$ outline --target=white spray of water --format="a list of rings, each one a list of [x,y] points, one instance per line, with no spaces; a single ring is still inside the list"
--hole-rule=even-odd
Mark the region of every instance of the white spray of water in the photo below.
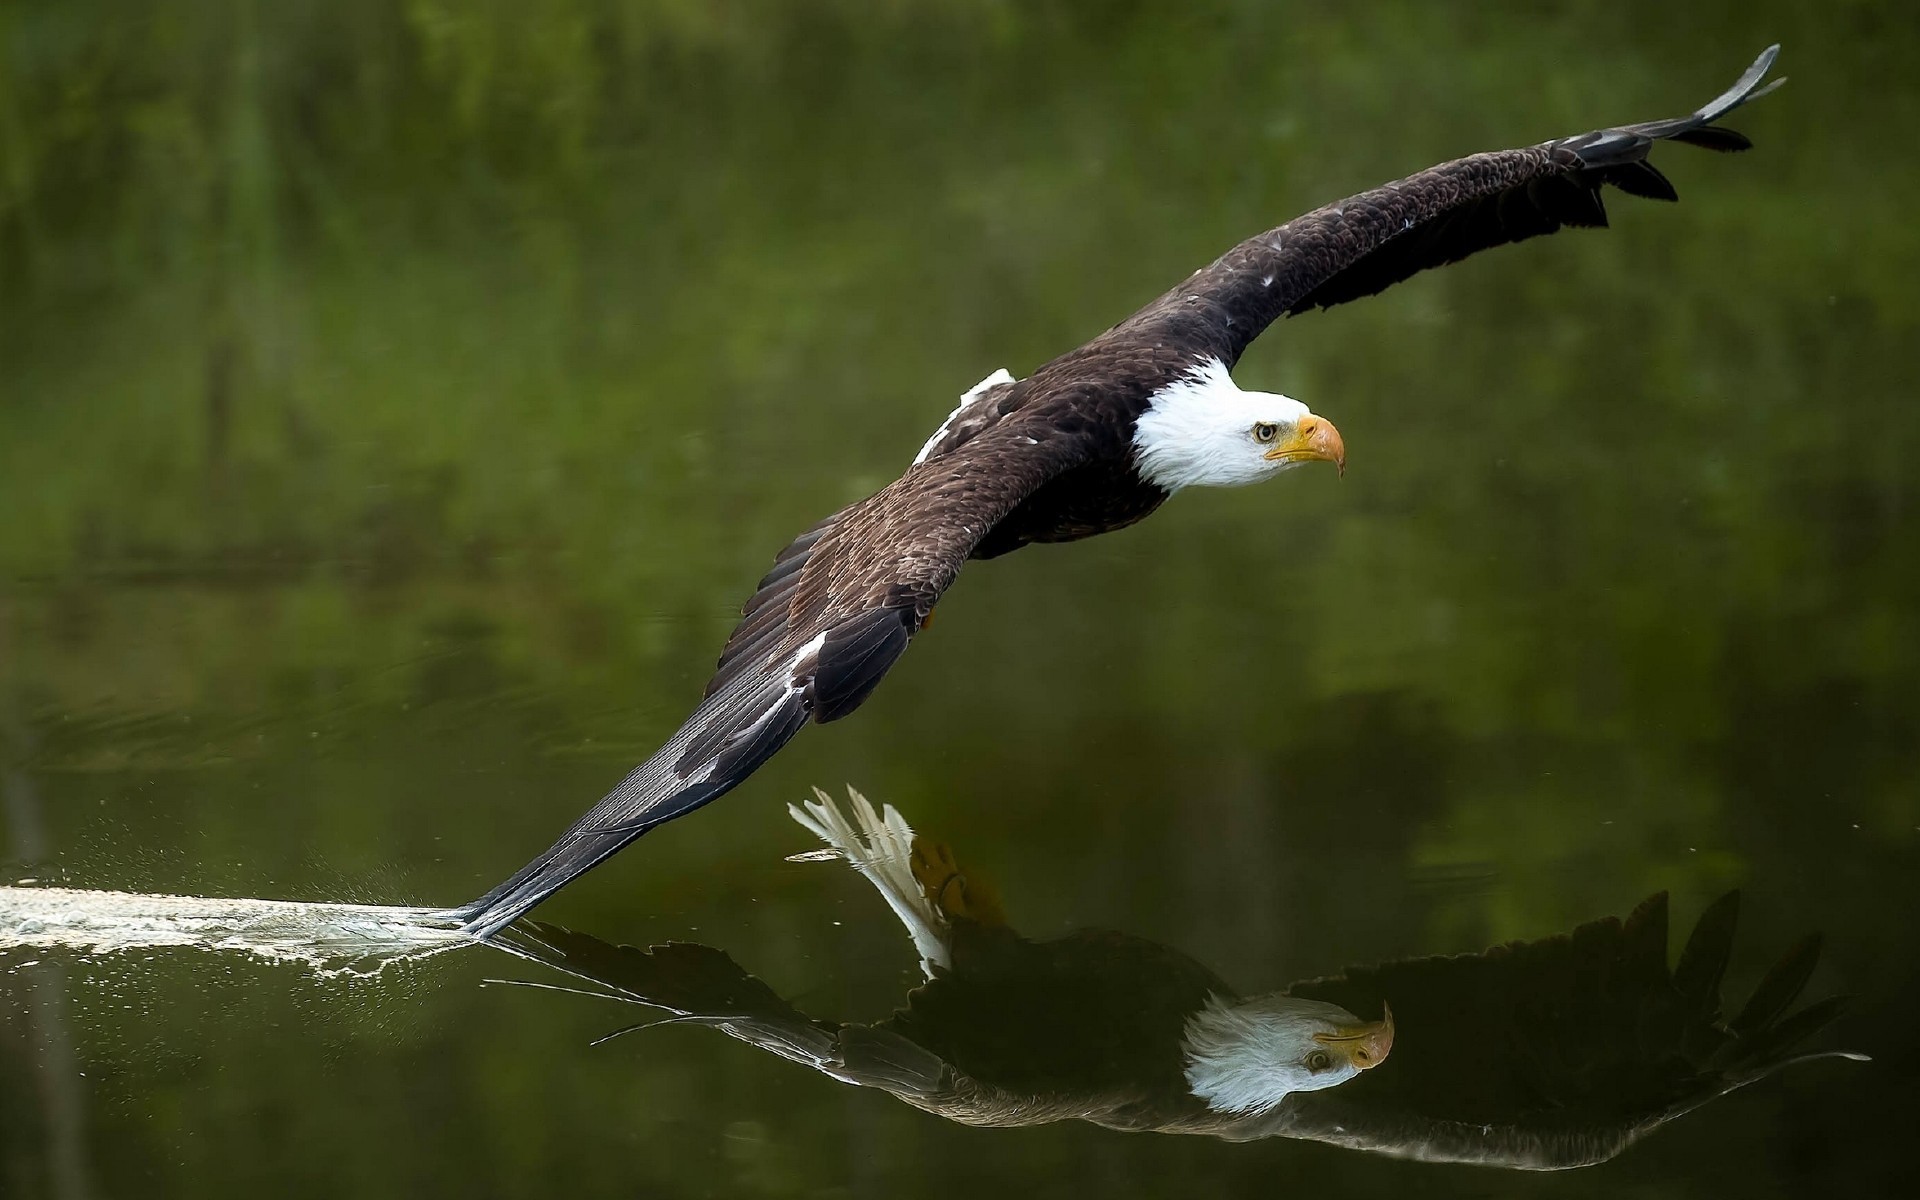
[[[475,942],[457,927],[443,909],[144,894],[41,887],[0,887],[0,952],[16,948],[66,949],[95,955],[164,947],[240,952],[275,961],[304,964],[324,974],[372,974],[392,962],[422,958]]]

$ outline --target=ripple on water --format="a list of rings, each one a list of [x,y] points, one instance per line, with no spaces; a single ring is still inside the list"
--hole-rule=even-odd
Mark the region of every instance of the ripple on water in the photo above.
[[[428,908],[149,894],[59,888],[0,887],[0,952],[17,948],[64,949],[89,954],[114,954],[131,950],[170,947],[243,953],[270,960],[307,965],[323,975],[376,973],[390,963],[427,957],[474,942],[443,910]]]

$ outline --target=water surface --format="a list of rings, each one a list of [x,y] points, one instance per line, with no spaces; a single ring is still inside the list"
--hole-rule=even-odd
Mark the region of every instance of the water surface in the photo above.
[[[1611,198],[1614,227],[1505,249],[1269,333],[1237,369],[1241,385],[1295,394],[1341,426],[1351,463],[1242,492],[1183,495],[1138,529],[970,568],[932,629],[855,719],[808,732],[734,796],[650,836],[538,913],[611,942],[714,944],[810,1013],[878,1020],[916,974],[900,928],[851,871],[784,860],[810,843],[783,813],[812,786],[854,782],[989,870],[1026,932],[1106,926],[1177,946],[1249,990],[1375,961],[1545,936],[1669,891],[1677,934],[1730,887],[1745,894],[1730,996],[1810,929],[1828,935],[1808,996],[1854,997],[1815,1045],[1871,1052],[1873,1064],[1809,1063],[1692,1113],[1607,1165],[1551,1178],[1409,1164],[1306,1143],[1233,1144],[1093,1129],[968,1130],[688,1026],[587,1043],[636,1017],[610,1001],[480,983],[542,970],[488,950],[442,954],[364,976],[178,947],[95,955],[37,947],[0,956],[0,1186],[6,1195],[805,1195],[1321,1193],[1782,1195],[1908,1182],[1920,961],[1920,593],[1914,167],[1895,150],[1920,112],[1914,23],[1894,6],[1441,10],[1422,5],[1094,9],[946,4],[619,7],[559,0],[526,6],[72,6],[0,15],[0,722],[6,879],[135,893],[425,907],[467,900],[515,868],[670,733],[694,700],[744,593],[792,533],[895,475],[964,389],[1003,364],[1019,374],[1104,328],[1249,231],[1448,156],[1692,108],[1776,39],[1789,85],[1739,116],[1753,153],[1663,152],[1680,206]]]

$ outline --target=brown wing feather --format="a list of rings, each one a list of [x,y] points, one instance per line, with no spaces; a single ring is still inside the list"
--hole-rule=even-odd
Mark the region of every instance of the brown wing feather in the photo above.
[[[1035,417],[991,426],[924,462],[868,498],[846,507],[800,536],[783,550],[747,605],[720,658],[708,695],[714,694],[742,672],[756,671],[824,634],[814,681],[814,720],[830,721],[855,709],[903,651],[980,540],[1037,488],[1083,461],[1080,440]]]
[[[742,608],[742,618],[730,634],[717,661],[716,669],[703,694],[709,698],[749,666],[761,666],[786,642],[792,598],[815,546],[850,509],[839,510],[800,534],[777,554],[773,564]]]
[[[952,413],[916,461],[929,461],[943,457],[980,434],[1006,416],[1016,411],[1027,402],[1028,381],[1018,380],[991,384],[984,387],[969,401]]]
[[[1712,122],[1779,85],[1758,86],[1777,54],[1778,46],[1767,49],[1729,90],[1688,117],[1601,130],[1518,149],[1478,154],[1449,162],[1312,212],[1241,243],[1112,331],[1108,338],[1172,337],[1232,365],[1250,342],[1277,318],[1372,295],[1422,270],[1454,262],[1485,249],[1576,226],[1604,226],[1607,220],[1599,189],[1605,183],[1637,196],[1675,200],[1673,186],[1645,160],[1655,141],[1673,140],[1725,151],[1746,149],[1747,139]]]
[[[919,464],[870,498],[847,509],[813,549],[787,605],[794,640],[825,634],[815,677],[815,719],[824,722],[846,715],[861,703],[926,620],[977,544],[1008,514],[1045,482],[1082,463],[1086,450],[1083,439],[1050,426],[1042,413],[1029,409],[996,424],[941,457]]]

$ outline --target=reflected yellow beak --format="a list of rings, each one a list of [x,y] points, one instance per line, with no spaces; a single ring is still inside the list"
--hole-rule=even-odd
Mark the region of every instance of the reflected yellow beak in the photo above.
[[[1289,462],[1320,460],[1333,462],[1343,476],[1345,456],[1344,441],[1332,422],[1317,416],[1308,416],[1299,421],[1290,437],[1272,447],[1264,456],[1267,460]]]
[[[1394,1038],[1394,1024],[1390,1007],[1383,1002],[1383,1017],[1380,1021],[1344,1028],[1335,1033],[1314,1034],[1313,1038],[1333,1052],[1344,1056],[1357,1070],[1364,1071],[1377,1066],[1389,1056]]]

